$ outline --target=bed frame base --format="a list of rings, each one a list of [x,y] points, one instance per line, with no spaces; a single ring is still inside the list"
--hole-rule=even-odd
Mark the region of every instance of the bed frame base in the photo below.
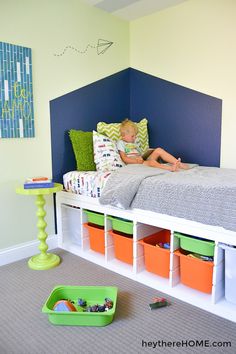
[[[156,290],[174,297],[212,313],[232,321],[236,323],[236,304],[231,303],[226,301],[225,297],[224,278],[224,265],[225,251],[218,245],[221,243],[236,245],[236,232],[229,231],[219,227],[211,226],[165,215],[137,209],[131,210],[123,210],[108,206],[100,205],[97,199],[78,195],[63,191],[56,194],[57,227],[58,233],[58,243],[59,247],[76,255],[117,273],[151,287]],[[215,247],[212,288],[211,294],[203,293],[181,284],[180,279],[180,270],[179,257],[173,252],[179,248],[179,239],[174,236],[174,231],[183,233],[215,241]],[[171,231],[169,279],[167,279],[146,271],[144,261],[143,247],[137,241],[155,232],[160,229],[167,229]],[[111,221],[106,217],[109,215],[124,218],[133,221],[133,264],[131,265],[122,262],[116,259],[114,255],[114,245],[111,237],[108,232],[112,228]],[[104,229],[105,237],[105,255],[100,254],[91,250],[89,246],[89,237],[87,229],[82,225],[87,222],[87,215],[83,209],[104,213],[105,217],[105,225]]]

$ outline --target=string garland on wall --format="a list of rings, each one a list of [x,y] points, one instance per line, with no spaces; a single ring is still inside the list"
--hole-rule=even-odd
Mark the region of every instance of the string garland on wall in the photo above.
[[[98,39],[98,41],[96,45],[94,45],[88,44],[84,50],[80,50],[77,48],[73,46],[69,45],[65,47],[61,53],[54,53],[54,56],[59,57],[63,56],[66,52],[69,49],[74,51],[78,53],[79,54],[84,54],[87,52],[89,48],[96,49],[97,51],[97,55],[103,54],[115,43],[110,41],[102,39]]]

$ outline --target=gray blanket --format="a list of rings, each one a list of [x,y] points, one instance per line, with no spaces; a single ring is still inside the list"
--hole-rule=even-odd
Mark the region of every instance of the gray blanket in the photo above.
[[[109,178],[101,194],[99,201],[102,204],[107,204],[125,209],[130,208],[132,202],[138,190],[140,183],[147,177],[164,175],[170,173],[169,171],[136,164],[132,165],[130,164],[116,170]]]
[[[108,204],[126,209],[133,208],[137,208],[156,212],[199,222],[210,225],[219,226],[229,230],[236,231],[236,170],[211,167],[202,167],[198,166],[188,170],[182,170],[179,172],[171,172],[164,170],[152,168],[141,165],[128,165],[112,173],[112,174],[107,182],[100,199],[100,204]]]

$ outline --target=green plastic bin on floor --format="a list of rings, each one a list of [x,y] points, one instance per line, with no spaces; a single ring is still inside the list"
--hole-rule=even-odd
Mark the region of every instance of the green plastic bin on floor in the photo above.
[[[117,287],[101,286],[69,286],[59,285],[54,288],[45,303],[42,309],[42,312],[48,314],[48,318],[51,323],[57,325],[82,326],[105,326],[111,323],[115,314],[118,288]],[[87,306],[91,306],[97,304],[104,304],[106,298],[110,298],[113,302],[113,307],[107,311],[103,312],[83,312],[83,309],[77,305],[79,297],[87,301]],[[57,301],[61,300],[64,299],[68,299],[74,302],[77,312],[71,312],[63,311],[59,312],[53,311],[53,307]]]
[[[97,212],[86,210],[83,211],[87,214],[88,222],[96,225],[103,226],[104,226],[104,214]]]
[[[112,222],[112,229],[116,231],[131,235],[133,234],[133,223],[132,221],[121,218],[114,217],[110,216],[108,216],[108,220],[109,218]]]
[[[180,248],[184,249],[184,250],[188,251],[202,255],[212,257],[214,256],[214,251],[215,245],[214,241],[208,241],[201,238],[199,238],[191,236],[176,232],[174,232],[174,236],[178,237],[180,240]]]

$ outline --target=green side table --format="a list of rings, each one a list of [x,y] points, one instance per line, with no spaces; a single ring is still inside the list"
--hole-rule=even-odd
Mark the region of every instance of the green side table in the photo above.
[[[56,255],[51,253],[47,253],[48,246],[46,240],[48,235],[45,231],[47,224],[44,219],[46,212],[44,209],[45,201],[44,195],[49,195],[61,191],[63,188],[62,184],[56,183],[55,182],[54,187],[50,188],[44,188],[26,189],[22,186],[15,189],[17,194],[25,195],[36,196],[36,201],[35,203],[37,207],[37,212],[36,214],[38,218],[37,227],[39,231],[38,234],[38,239],[40,242],[39,247],[38,247],[41,253],[30,258],[28,264],[31,269],[38,270],[44,270],[52,268],[57,266],[60,262],[60,258]]]

